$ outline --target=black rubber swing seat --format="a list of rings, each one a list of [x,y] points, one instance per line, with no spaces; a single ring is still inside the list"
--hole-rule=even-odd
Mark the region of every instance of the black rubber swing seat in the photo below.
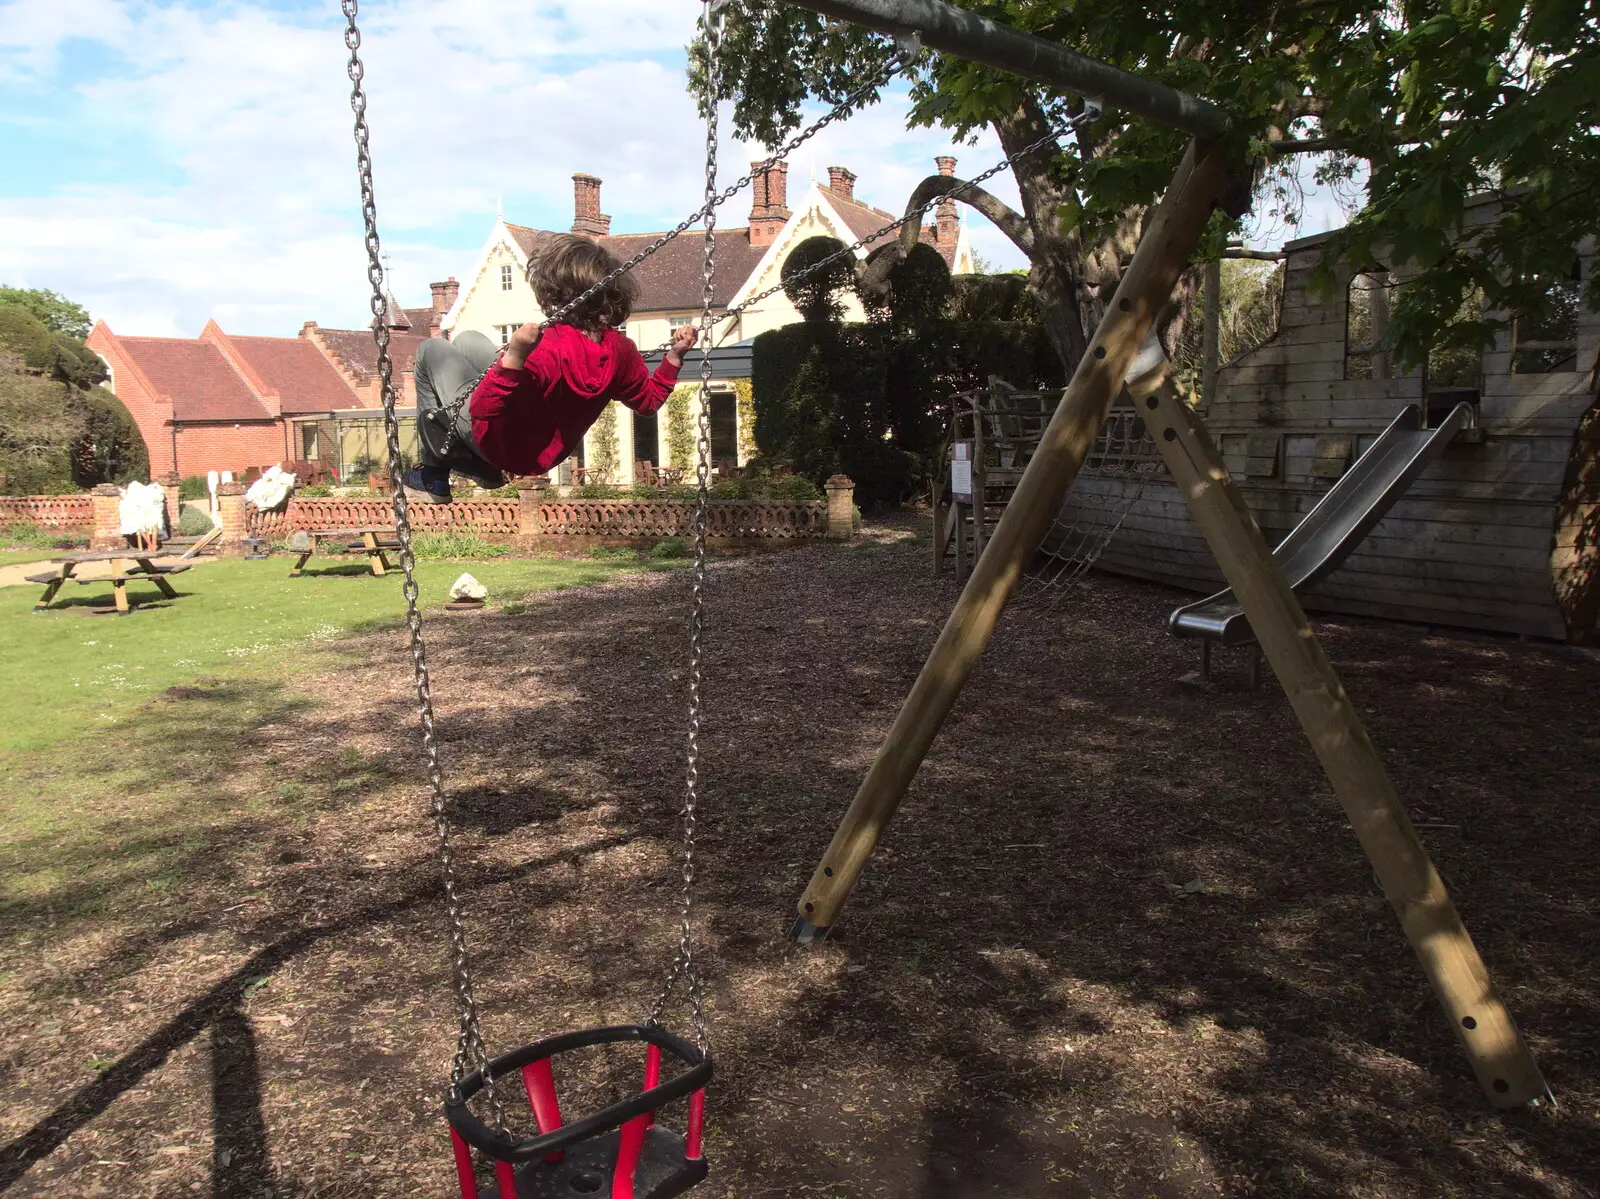
[[[704,1050],[654,1025],[623,1025],[561,1034],[494,1058],[488,1069],[498,1079],[520,1071],[540,1134],[522,1139],[494,1130],[469,1109],[468,1103],[484,1086],[481,1070],[465,1076],[446,1107],[463,1199],[576,1199],[588,1195],[606,1199],[669,1199],[685,1192],[707,1177],[708,1167],[701,1150],[705,1087],[712,1077],[712,1061]],[[585,1047],[634,1041],[646,1044],[645,1085],[640,1092],[570,1124],[562,1123],[551,1064],[556,1055]],[[655,1124],[657,1109],[686,1095],[690,1101],[686,1132],[683,1136]],[[480,1194],[474,1178],[472,1148],[494,1159],[497,1186]],[[685,1069],[663,1083],[660,1079],[663,1053],[677,1059]]]

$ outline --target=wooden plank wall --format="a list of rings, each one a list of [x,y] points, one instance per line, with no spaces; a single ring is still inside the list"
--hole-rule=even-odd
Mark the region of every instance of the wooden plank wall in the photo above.
[[[1483,443],[1452,445],[1411,487],[1343,566],[1303,596],[1306,608],[1564,639],[1593,626],[1600,597],[1600,423],[1587,371],[1539,375],[1511,375],[1509,340],[1485,353],[1480,408]],[[1266,344],[1223,368],[1205,421],[1271,543],[1284,537],[1405,404],[1426,402],[1422,372],[1391,379],[1346,379],[1345,370],[1346,287],[1329,299],[1314,292],[1311,282],[1321,238],[1289,244],[1279,333]],[[1090,529],[1122,525],[1100,558],[1099,568],[1204,592],[1221,587],[1221,576],[1177,492],[1166,478],[1148,482],[1085,470],[1063,507],[1062,519]],[[1580,322],[1579,363],[1593,364],[1600,349],[1600,317],[1586,311]]]

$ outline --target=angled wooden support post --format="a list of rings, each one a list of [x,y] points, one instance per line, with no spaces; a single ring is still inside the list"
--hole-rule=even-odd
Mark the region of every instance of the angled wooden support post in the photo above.
[[[1508,1109],[1548,1096],[1546,1085],[1430,860],[1365,729],[1199,417],[1180,397],[1166,364],[1129,387],[1175,483],[1247,615],[1260,646],[1281,684],[1401,923],[1492,1105]]]
[[[1215,204],[1231,189],[1233,163],[1221,143],[1191,144],[1151,220],[1087,353],[1075,372],[987,546],[854,799],[799,902],[799,916],[791,935],[803,943],[823,937],[843,906],[991,634],[1003,608],[1017,587],[1024,563],[1038,549],[1086,455],[1095,442],[1133,362],[1205,228]]]

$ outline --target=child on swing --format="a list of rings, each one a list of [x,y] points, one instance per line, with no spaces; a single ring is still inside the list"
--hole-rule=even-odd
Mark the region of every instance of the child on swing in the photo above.
[[[403,481],[407,496],[424,503],[451,503],[450,472],[463,474],[490,488],[503,485],[506,476],[546,473],[581,445],[583,436],[612,399],[644,415],[658,411],[674,387],[685,354],[698,340],[698,329],[689,325],[674,331],[670,349],[652,375],[636,345],[619,330],[629,316],[639,288],[631,275],[622,275],[546,330],[533,321],[522,325],[500,350],[482,333],[469,331],[450,341],[431,339],[418,347],[415,370],[421,464],[406,472]],[[560,310],[618,267],[618,260],[602,246],[576,235],[557,235],[539,253],[530,275],[536,299],[545,313]],[[469,397],[463,394],[488,366],[488,370]]]

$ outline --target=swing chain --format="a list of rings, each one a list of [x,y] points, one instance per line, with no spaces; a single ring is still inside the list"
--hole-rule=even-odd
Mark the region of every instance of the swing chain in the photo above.
[[[702,1051],[709,1051],[709,1035],[705,1011],[703,979],[694,959],[693,917],[700,747],[699,736],[702,719],[707,515],[710,466],[710,388],[713,366],[709,352],[702,354],[700,365],[700,401],[697,424],[697,492],[693,527],[694,531],[685,792],[683,807],[682,878],[679,937],[676,959],[650,1011],[647,1022],[658,1025],[679,979],[687,983],[695,1041]],[[701,334],[708,347],[714,324],[715,208],[718,150],[717,75],[722,12],[714,0],[705,0],[703,19],[706,59],[705,117],[706,121],[705,185],[707,198],[703,248]]]
[[[429,675],[423,636],[408,502],[402,485],[401,446],[388,328],[385,322],[386,293],[377,220],[359,28],[357,18],[359,0],[340,0],[347,25],[343,39],[350,53],[346,72],[352,84],[351,99],[371,295],[371,306],[387,438],[388,465],[419,714],[452,953],[452,977],[459,1021],[458,1042],[452,1073],[453,1098],[461,1080],[474,1066],[482,1071],[497,1127],[507,1127],[504,1109],[489,1072],[488,1056],[473,988],[451,833],[452,809],[444,788]]]
[[[541,331],[564,319],[588,300],[704,219],[714,223],[715,210],[752,182],[758,171],[753,170],[718,192],[713,184],[708,190],[705,203],[667,232],[659,236],[574,299],[540,322]],[[914,59],[903,56],[888,60],[870,79],[815,122],[794,136],[761,165],[764,170],[781,161],[833,122],[851,113],[876,90],[911,65]],[[460,412],[500,358],[498,355],[448,406],[442,455],[448,455],[457,438]],[[531,287],[538,256],[531,253],[524,273]],[[712,16],[720,23],[721,9],[713,9]],[[659,348],[664,350],[670,347],[670,341]]]

